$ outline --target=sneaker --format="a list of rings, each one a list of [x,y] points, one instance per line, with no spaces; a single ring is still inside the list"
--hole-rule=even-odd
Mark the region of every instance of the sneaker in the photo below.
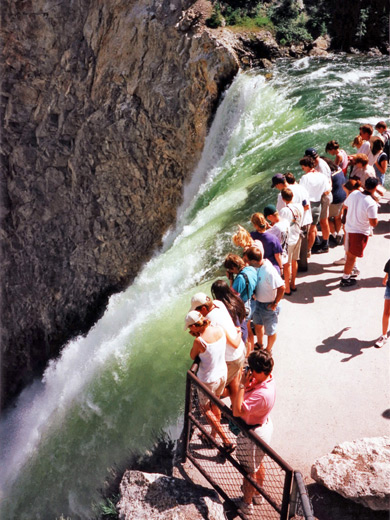
[[[340,259],[333,262],[334,265],[345,265],[346,261],[345,257]]]
[[[327,253],[329,251],[329,247],[327,246],[323,246],[325,247],[322,247],[313,251],[313,253],[318,254]]]
[[[348,278],[346,279],[342,278],[340,284],[340,286],[345,287],[349,287],[355,285],[357,283],[356,279],[352,278]]]
[[[265,500],[263,496],[260,494],[255,494],[252,499],[253,504],[258,505],[259,505],[263,504]]]
[[[380,348],[384,346],[387,340],[387,335],[381,335],[379,339],[376,341],[375,346],[376,348]]]
[[[242,499],[241,499],[236,502],[237,508],[241,510],[242,513],[249,516],[253,514],[254,512],[254,507],[252,503],[248,504]]]
[[[356,278],[360,273],[360,270],[358,268],[354,267],[352,271],[351,276],[352,278]]]

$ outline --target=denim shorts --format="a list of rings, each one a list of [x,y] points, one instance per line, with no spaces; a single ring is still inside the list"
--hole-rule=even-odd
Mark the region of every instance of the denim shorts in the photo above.
[[[280,310],[280,305],[277,306],[275,310],[272,310],[267,307],[273,302],[264,303],[256,301],[255,309],[253,315],[253,323],[256,325],[263,325],[265,329],[264,331],[267,336],[273,336],[276,332],[278,321],[278,317]]]
[[[386,285],[384,299],[386,300],[390,300],[390,287]]]

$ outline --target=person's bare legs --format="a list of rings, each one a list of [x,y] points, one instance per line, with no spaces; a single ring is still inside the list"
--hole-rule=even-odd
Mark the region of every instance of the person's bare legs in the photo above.
[[[255,324],[255,331],[257,338],[257,342],[259,345],[263,345],[264,343],[264,326]]]
[[[298,261],[296,260],[292,260],[292,265],[291,263],[292,271],[291,277],[290,290],[297,288],[296,287],[296,278],[298,270]]]
[[[272,350],[273,344],[274,346],[276,339],[277,335],[276,333],[270,336],[267,336],[268,339],[267,344],[266,350],[269,352],[273,351]]]
[[[250,319],[247,323],[248,336],[247,343],[247,353],[246,351],[247,358],[252,351],[253,351],[254,347],[254,336],[251,324],[251,323]]]
[[[228,386],[229,390],[230,398],[232,403],[234,402],[239,388],[240,374],[240,372],[239,372],[234,379],[230,382]]]
[[[346,253],[346,262],[344,266],[344,274],[347,275],[351,275],[356,259],[356,256],[352,255],[348,250]]]
[[[329,239],[330,231],[329,225],[328,218],[326,218],[320,220],[320,224],[322,233],[322,238],[323,240],[327,240]]]
[[[243,486],[243,494],[244,502],[250,504],[254,495],[259,495],[260,493],[251,484],[247,479],[244,479]],[[257,472],[250,474],[250,477],[258,483],[260,487],[263,487],[265,476],[265,468],[262,462]]]
[[[384,303],[384,307],[382,321],[382,335],[386,336],[388,332],[389,323],[390,317],[390,300],[385,300]]]
[[[212,427],[211,434],[212,437],[215,438],[216,432],[220,436],[222,440],[224,445],[228,445],[231,444],[229,439],[226,434],[220,422],[221,418],[221,412],[219,408],[214,404],[210,403],[208,408],[203,408],[206,418],[211,426]]]
[[[342,227],[342,223],[341,218],[340,216],[336,216],[335,218],[334,216],[334,225],[336,233],[339,234],[340,231]]]
[[[329,218],[328,221],[329,229],[331,234],[332,234],[336,232],[335,219],[333,218]]]
[[[289,263],[285,263],[283,268],[284,272],[285,292],[286,294],[290,293],[290,286],[291,268],[291,264]]]
[[[315,225],[311,224],[308,233],[308,250],[309,252],[312,248],[314,244],[317,234],[317,228]]]

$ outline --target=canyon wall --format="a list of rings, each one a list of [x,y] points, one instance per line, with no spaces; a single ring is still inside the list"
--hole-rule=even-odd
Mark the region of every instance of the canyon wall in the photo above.
[[[174,221],[183,186],[200,156],[210,119],[222,90],[238,71],[235,54],[206,30],[194,30],[196,17],[190,9],[193,2],[186,0],[3,0],[1,30],[2,45],[1,140],[1,280],[2,404],[7,404],[34,375],[41,373],[48,360],[58,354],[63,343],[74,335],[86,332],[103,310],[109,296],[127,286],[159,245],[164,232]]]

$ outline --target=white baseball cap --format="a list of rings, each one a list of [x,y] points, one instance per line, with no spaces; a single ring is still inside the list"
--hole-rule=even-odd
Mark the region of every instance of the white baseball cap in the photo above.
[[[184,330],[185,330],[192,325],[197,323],[201,321],[203,319],[203,315],[200,312],[193,310],[189,312],[185,318],[185,325]]]
[[[207,304],[210,300],[210,298],[204,293],[203,292],[199,292],[194,295],[191,299],[191,303],[190,310],[191,311],[195,310],[196,308]]]

